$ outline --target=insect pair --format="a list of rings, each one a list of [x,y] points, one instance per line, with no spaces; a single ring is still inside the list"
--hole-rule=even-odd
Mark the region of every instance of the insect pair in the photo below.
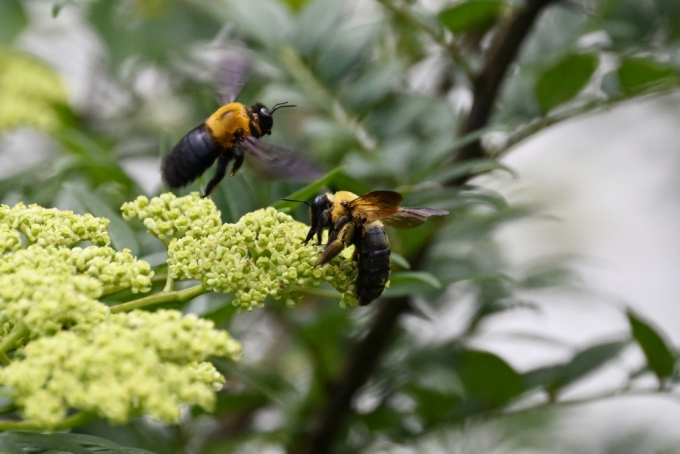
[[[310,206],[311,226],[304,243],[306,243],[316,235],[318,244],[321,244],[324,229],[329,228],[328,241],[319,258],[317,265],[325,264],[336,256],[347,246],[355,245],[353,260],[357,261],[358,273],[356,284],[356,291],[360,306],[367,305],[382,294],[389,278],[391,269],[390,246],[383,224],[402,229],[416,227],[423,224],[430,216],[441,216],[449,213],[445,211],[422,207],[398,207],[403,198],[397,191],[373,191],[360,197],[348,191],[340,191],[335,193],[326,193],[315,198],[311,205],[306,202],[289,199],[284,200],[302,202]]]
[[[246,159],[272,177],[298,181],[310,181],[322,175],[318,168],[293,151],[263,142],[260,138],[271,133],[274,112],[281,107],[294,107],[287,103],[276,104],[270,111],[260,102],[250,107],[234,101],[249,77],[250,67],[246,58],[234,53],[223,60],[224,77],[220,91],[223,105],[204,122],[190,131],[179,141],[162,161],[161,172],[164,181],[171,189],[187,185],[201,175],[217,160],[216,172],[206,187],[203,197],[209,196],[219,182],[224,178],[229,163],[234,160],[230,175],[235,174]],[[317,197],[310,206],[311,226],[305,244],[316,234],[319,245],[325,228],[329,228],[329,240],[319,259],[318,265],[327,263],[349,245],[355,245],[354,259],[358,263],[357,294],[360,305],[366,305],[381,295],[389,278],[391,265],[389,242],[382,223],[398,228],[412,228],[422,224],[432,215],[445,215],[449,212],[427,208],[415,208],[399,207],[403,197],[394,191],[375,191],[360,197],[348,191],[339,191],[334,194],[328,193]]]

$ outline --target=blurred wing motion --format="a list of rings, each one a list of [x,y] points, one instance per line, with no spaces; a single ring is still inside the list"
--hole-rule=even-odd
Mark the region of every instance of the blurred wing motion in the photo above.
[[[248,152],[245,155],[249,167],[266,177],[272,179],[284,179],[289,181],[304,182],[310,182],[319,178],[324,174],[310,159],[292,150],[273,145],[251,137],[247,137],[238,145]]]
[[[249,79],[252,73],[252,69],[249,58],[238,52],[233,51],[227,53],[223,58],[220,64],[220,77],[218,93],[221,105],[225,105],[234,102],[244,86]]]
[[[429,216],[441,216],[449,214],[448,211],[422,207],[399,207],[395,214],[394,214],[381,220],[386,225],[400,229],[407,229],[419,226],[426,222]]]
[[[369,221],[373,221],[383,219],[393,215],[398,212],[398,206],[403,199],[402,195],[397,192],[391,191],[373,191],[351,201],[346,205],[355,216],[364,218]]]

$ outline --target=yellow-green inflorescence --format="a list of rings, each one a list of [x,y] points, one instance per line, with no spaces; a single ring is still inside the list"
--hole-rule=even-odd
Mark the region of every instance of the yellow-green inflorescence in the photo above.
[[[2,356],[23,343],[14,353],[9,365],[0,370],[0,391],[10,397],[25,418],[45,428],[55,427],[73,409],[98,415],[116,423],[126,422],[132,416],[146,414],[162,421],[177,423],[181,404],[197,404],[209,410],[224,379],[205,358],[216,356],[235,360],[240,357],[241,346],[224,331],[214,330],[212,322],[176,311],[140,312],[111,314],[108,307],[98,300],[102,295],[125,288],[138,292],[150,291],[153,274],[148,263],[137,259],[127,250],[115,251],[109,247],[108,220],[70,212],[20,204],[12,208],[0,204],[0,329]],[[83,241],[90,241],[94,246],[72,247]]]
[[[162,311],[154,312],[134,311],[130,313],[115,314],[86,332],[63,331],[53,336],[39,338],[18,351],[19,360],[0,370],[0,382],[11,389],[15,403],[20,406],[24,417],[45,427],[53,427],[65,418],[68,410],[74,408],[103,417],[114,423],[124,423],[134,416],[147,414],[160,421],[174,423],[179,421],[181,404],[196,404],[208,410],[212,408],[215,398],[215,391],[221,389],[225,378],[205,359],[213,355],[238,360],[242,346],[225,332],[214,330],[212,322],[192,315],[183,316],[177,311]]]
[[[328,281],[341,295],[341,306],[357,306],[355,282],[357,273],[355,264],[343,255],[322,266],[315,266],[319,256],[319,247],[313,242],[303,243],[309,227],[270,207],[246,214],[235,224],[221,224],[218,211],[210,200],[200,198],[197,192],[181,199],[167,193],[150,201],[144,196],[123,206],[124,218],[139,217],[154,235],[168,242],[169,269],[174,279],[198,279],[209,290],[233,294],[235,306],[248,311],[261,306],[267,296],[283,300],[291,307],[303,297],[303,289]]]

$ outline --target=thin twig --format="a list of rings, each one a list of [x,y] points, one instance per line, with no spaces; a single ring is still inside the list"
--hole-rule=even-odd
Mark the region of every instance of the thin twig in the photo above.
[[[180,290],[168,292],[162,292],[111,307],[109,312],[114,313],[127,312],[132,310],[165,303],[184,303],[198,296],[208,292],[201,284],[195,286]]]

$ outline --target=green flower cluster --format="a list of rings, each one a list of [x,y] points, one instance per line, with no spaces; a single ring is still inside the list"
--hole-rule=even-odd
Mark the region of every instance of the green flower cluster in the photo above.
[[[182,316],[178,311],[163,311],[153,312],[134,311],[130,313],[110,315],[106,321],[87,331],[62,331],[53,336],[38,339],[21,348],[13,362],[0,371],[0,382],[7,386],[15,403],[21,408],[24,417],[45,427],[53,427],[65,418],[70,407],[94,413],[115,423],[123,423],[133,416],[147,414],[160,421],[174,423],[179,422],[181,405],[196,404],[208,410],[214,405],[215,391],[220,390],[225,378],[205,359],[211,356],[220,356],[235,360],[240,359],[241,344],[234,340],[224,331],[213,330],[212,322],[193,316]]]
[[[11,251],[15,250],[21,247],[21,239],[19,234],[16,230],[11,228],[8,224],[0,224],[0,254]],[[1,214],[4,207],[0,206],[0,212]]]
[[[101,247],[91,246],[84,248],[46,248],[33,245],[26,248],[4,256],[0,260],[0,275],[13,273],[22,268],[28,268],[54,274],[57,273],[85,274],[98,280],[103,286],[103,293],[110,293],[125,288],[130,288],[134,293],[141,292],[147,292],[151,289],[153,273],[148,262],[137,260],[128,249],[118,252],[109,247]]]
[[[339,257],[320,267],[315,267],[320,249],[314,243],[303,244],[308,227],[289,216],[272,208],[266,208],[244,215],[236,224],[223,224],[216,233],[205,236],[188,235],[172,241],[169,246],[169,269],[175,279],[199,279],[208,290],[234,294],[233,304],[242,310],[249,311],[256,307],[261,307],[267,296],[284,300],[289,307],[295,305],[303,296],[302,290],[306,287],[317,286],[326,280],[341,293],[341,305],[356,306],[355,285],[357,270],[353,262],[343,257]]]
[[[85,330],[104,321],[109,313],[108,307],[96,300],[102,292],[101,282],[85,275],[75,276],[67,272],[44,273],[25,267],[23,267],[11,273],[0,275],[0,323],[5,334],[19,323],[25,324],[31,333],[31,337],[52,335],[66,328]]]
[[[221,225],[220,213],[211,200],[202,198],[196,191],[187,196],[178,198],[173,193],[165,193],[150,200],[144,196],[139,196],[135,201],[125,203],[121,208],[124,219],[129,220],[136,217],[142,221],[149,232],[161,240],[167,245],[174,238],[180,238],[188,233],[196,237],[214,235]]]
[[[34,204],[26,207],[22,202],[11,208],[6,205],[0,205],[0,223],[7,225],[11,229],[17,230],[23,234],[29,244],[36,244],[40,246],[71,246],[82,241],[89,241],[98,246],[106,246],[111,242],[107,232],[109,219],[95,217],[90,214],[82,215],[77,215],[70,211],[63,211],[51,208],[44,208]],[[3,234],[4,229],[0,234],[0,246],[4,243],[14,245],[7,238],[7,234]],[[4,252],[12,249],[4,248]]]

